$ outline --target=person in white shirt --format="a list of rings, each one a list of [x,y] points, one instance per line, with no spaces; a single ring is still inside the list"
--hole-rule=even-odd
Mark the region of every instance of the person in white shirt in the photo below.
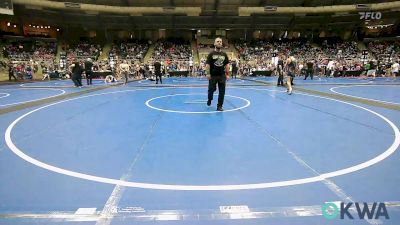
[[[122,60],[124,61],[119,65],[120,72],[121,74],[125,79],[124,85],[127,84],[128,80],[129,72],[130,67],[126,60]]]
[[[327,71],[326,76],[333,76],[334,69],[335,63],[333,60],[330,60],[328,63],[327,68],[326,66]]]
[[[392,70],[393,78],[396,79],[397,75],[398,77],[399,71],[399,60],[393,64],[392,65],[391,69],[392,67]]]
[[[303,75],[303,70],[304,66],[302,61],[301,61],[298,66],[298,71],[300,75]]]
[[[52,79],[50,78],[50,74],[47,68],[45,66],[43,69],[42,67],[42,72],[43,76],[42,80],[48,79],[48,80]]]
[[[295,58],[290,56],[290,57],[287,58],[285,67],[286,73],[287,74],[284,78],[286,82],[287,92],[290,96],[292,94],[292,90],[293,80],[295,76],[295,68],[296,68],[294,59]]]

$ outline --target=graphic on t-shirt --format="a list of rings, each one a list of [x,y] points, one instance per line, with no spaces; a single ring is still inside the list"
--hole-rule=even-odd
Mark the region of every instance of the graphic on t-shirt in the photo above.
[[[214,65],[218,67],[222,67],[224,63],[225,59],[225,56],[221,55],[213,55],[213,57],[214,61],[216,58],[216,61],[214,63]]]

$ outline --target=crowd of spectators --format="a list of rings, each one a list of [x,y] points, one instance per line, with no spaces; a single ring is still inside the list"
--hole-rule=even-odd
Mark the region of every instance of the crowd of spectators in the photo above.
[[[391,58],[395,58],[399,56],[400,52],[400,41],[373,41],[368,43],[368,50],[373,54],[375,58],[379,60],[390,61]]]
[[[177,71],[188,70],[193,67],[193,55],[190,43],[182,40],[170,40],[166,41],[164,40],[160,40],[155,43],[154,52],[150,60],[151,65],[156,61],[160,62],[167,67],[167,71]]]
[[[42,61],[48,62],[49,61],[54,61],[57,49],[57,42],[40,42],[34,41],[36,42],[12,42],[4,45],[3,50],[3,55],[7,58],[13,61],[28,61],[33,60],[41,62]]]
[[[12,74],[19,79],[31,79],[33,74],[37,72],[40,67],[44,70],[50,67],[54,67],[54,62],[56,54],[57,48],[57,43],[50,41],[14,41],[8,42],[3,46],[3,56],[8,59],[7,66],[8,64],[8,72]]]
[[[102,48],[100,44],[93,43],[90,41],[83,41],[81,42],[68,44],[70,43],[62,43],[61,48],[62,50],[66,55],[67,66],[71,64],[73,60],[80,59],[84,59],[91,58],[95,60],[97,60],[100,55],[102,52]]]
[[[3,44],[3,56],[8,59],[7,64],[19,78],[29,77],[41,68],[44,73],[57,70],[65,70],[75,60],[82,62],[90,58],[94,60],[93,71],[113,71],[118,72],[118,65],[124,60],[130,65],[130,74],[143,77],[151,74],[154,69],[153,65],[156,60],[162,64],[165,71],[189,71],[193,75],[201,76],[205,74],[206,54],[202,55],[199,62],[193,62],[193,51],[190,43],[183,40],[158,40],[154,45],[154,51],[150,59],[145,63],[144,58],[151,45],[147,42],[139,41],[121,42],[112,44],[108,59],[97,60],[102,51],[101,45],[85,41],[74,44],[63,43],[61,47],[62,51],[60,62],[55,62],[57,50],[57,42],[26,41],[22,42],[15,41]],[[294,40],[256,41],[249,42],[239,41],[233,45],[238,52],[237,59],[239,75],[251,75],[255,71],[275,71],[278,59],[285,59],[290,56],[296,60],[297,75],[302,75],[308,63],[312,62],[315,74],[326,75],[342,75],[347,71],[361,71],[376,70],[377,75],[385,73],[385,68],[390,68],[390,62],[399,60],[400,41],[375,41],[366,43],[367,50],[361,50],[356,41],[345,42],[336,40],[325,40],[318,43],[311,43],[301,39]],[[199,44],[198,49],[206,49],[208,53],[213,49],[211,45],[205,44]]]
[[[318,73],[326,74],[328,70],[327,68],[329,63],[329,71],[340,70],[340,71],[351,70],[362,70],[362,66],[364,64],[362,57],[362,51],[359,50],[357,46],[357,42],[339,42],[335,41],[329,42],[325,40],[320,45],[314,44],[313,45],[304,40],[295,41],[291,40],[282,40],[269,42],[265,41],[251,42],[250,43],[240,42],[236,43],[235,45],[240,55],[239,71],[243,73],[249,74],[253,71],[258,70],[275,70],[278,58],[276,57],[285,58],[290,56],[295,57],[299,75],[305,67],[306,63],[311,61],[315,67],[315,71]]]
[[[146,42],[135,41],[137,42],[127,42],[115,43],[113,44],[109,53],[110,58],[113,57],[123,60],[125,59],[131,61],[143,62],[144,57],[147,52],[149,48],[149,44]]]

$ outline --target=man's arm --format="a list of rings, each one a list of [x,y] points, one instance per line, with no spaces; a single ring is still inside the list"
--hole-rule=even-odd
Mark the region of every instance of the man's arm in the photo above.
[[[229,79],[230,73],[230,66],[228,63],[225,67],[225,74],[227,81]]]
[[[211,78],[210,70],[210,66],[207,62],[206,67],[206,76],[209,81]]]
[[[72,73],[72,70],[75,66],[75,64],[71,64],[68,68],[71,73]]]
[[[230,71],[230,67],[228,55],[225,53],[225,58],[224,62],[225,66],[225,75],[227,80],[229,79]]]
[[[210,70],[210,66],[212,59],[211,55],[213,54],[211,53],[209,53],[206,59],[206,71],[205,69],[206,73],[206,76],[209,81],[211,78]]]

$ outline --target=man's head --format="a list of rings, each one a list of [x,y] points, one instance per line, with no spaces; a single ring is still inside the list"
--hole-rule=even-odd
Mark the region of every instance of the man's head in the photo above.
[[[219,50],[220,49],[222,48],[222,39],[218,37],[217,39],[216,37],[214,44],[215,48]]]

